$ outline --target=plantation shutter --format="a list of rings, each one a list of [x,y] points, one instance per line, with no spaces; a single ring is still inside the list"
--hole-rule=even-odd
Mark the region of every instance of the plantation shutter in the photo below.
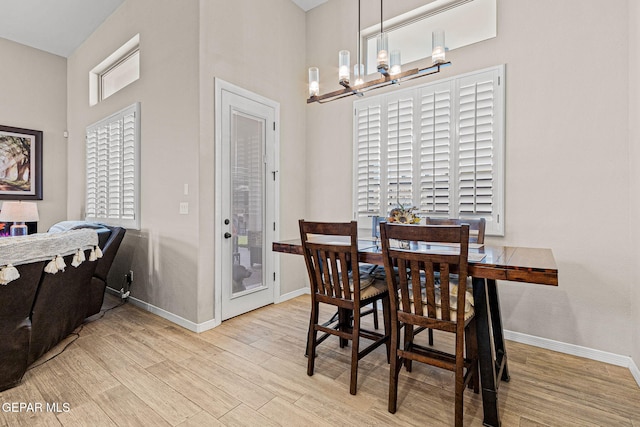
[[[377,215],[381,208],[380,192],[381,180],[381,109],[380,105],[372,105],[360,108],[356,112],[356,164],[355,173],[357,208],[357,215],[363,217]]]
[[[484,74],[460,81],[458,97],[458,182],[458,202],[461,215],[468,214],[491,215],[493,211],[494,185],[494,125],[495,85],[492,72]]]
[[[135,228],[139,227],[138,215],[137,188],[138,161],[137,157],[138,131],[137,113],[139,105],[135,105],[113,115],[108,118],[89,127],[86,132],[86,219],[93,221]]]
[[[356,219],[363,221],[362,228],[372,223],[367,216],[386,216],[392,208],[417,206],[419,215],[455,218],[485,218],[487,222],[486,234],[491,235],[504,235],[504,82],[504,65],[476,72],[353,102],[355,114],[354,135],[354,211]]]
[[[387,146],[387,181],[386,186],[387,200],[385,213],[398,206],[412,207],[413,197],[413,98],[401,98],[388,103]]]
[[[449,214],[451,208],[450,204],[451,156],[452,143],[451,136],[452,117],[451,96],[451,85],[447,83],[431,87],[423,88],[420,93],[420,201],[419,210],[423,213]]]

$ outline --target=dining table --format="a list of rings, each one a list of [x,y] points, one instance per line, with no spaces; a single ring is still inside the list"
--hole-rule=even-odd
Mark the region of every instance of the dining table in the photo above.
[[[510,378],[507,362],[507,350],[505,346],[497,284],[496,280],[502,280],[543,285],[558,286],[558,270],[551,248],[535,248],[469,243],[468,273],[472,278],[475,316],[476,316],[481,388],[483,409],[483,422],[485,426],[500,427],[498,392],[500,381],[508,382]],[[384,265],[382,253],[378,240],[373,239],[358,239],[358,256],[361,263]],[[273,252],[303,255],[303,250],[300,238],[273,242],[272,247]]]

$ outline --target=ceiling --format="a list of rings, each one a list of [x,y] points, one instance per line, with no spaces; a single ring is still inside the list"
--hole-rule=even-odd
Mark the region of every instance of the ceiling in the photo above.
[[[67,58],[79,46],[122,4],[125,0],[0,0],[0,38],[4,38]],[[328,0],[291,0],[306,12]]]
[[[329,0],[291,0],[295,3],[306,12],[324,3]]]

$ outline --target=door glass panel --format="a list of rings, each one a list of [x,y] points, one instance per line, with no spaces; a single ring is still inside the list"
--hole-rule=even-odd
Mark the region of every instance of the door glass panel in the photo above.
[[[234,111],[232,116],[231,155],[231,168],[232,174],[231,181],[232,237],[232,294],[259,289],[263,287],[263,271],[262,266],[263,244],[263,215],[264,161],[265,121]]]

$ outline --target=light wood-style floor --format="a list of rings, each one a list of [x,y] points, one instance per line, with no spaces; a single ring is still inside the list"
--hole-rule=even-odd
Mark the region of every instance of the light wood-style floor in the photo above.
[[[154,315],[128,304],[109,312],[102,318],[85,324],[78,339],[56,358],[27,372],[20,386],[0,393],[0,426],[279,426],[448,426],[453,424],[453,374],[415,363],[413,373],[401,373],[397,414],[387,413],[388,367],[383,347],[361,360],[357,396],[349,395],[349,348],[340,349],[336,338],[326,341],[319,350],[315,376],[307,377],[304,350],[310,301],[307,295],[283,303],[263,308],[225,322],[219,327],[201,334],[192,333]],[[511,381],[500,386],[499,399],[503,426],[640,426],[640,389],[627,369],[507,341]],[[465,426],[482,426],[481,398],[468,390],[465,394]],[[43,411],[12,412],[7,403],[43,404]],[[71,337],[34,364],[59,352]],[[47,404],[57,404],[59,412],[45,410]],[[114,305],[119,301],[110,298],[104,306]],[[438,345],[446,344],[445,339],[436,335]],[[415,420],[416,411],[423,417]]]

